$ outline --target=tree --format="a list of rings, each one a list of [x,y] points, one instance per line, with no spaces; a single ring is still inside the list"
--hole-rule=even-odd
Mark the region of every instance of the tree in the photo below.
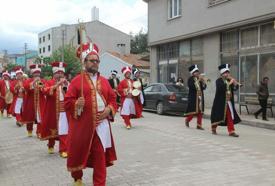
[[[147,42],[148,37],[148,33],[143,33],[143,30],[140,30],[140,31],[137,35],[133,36],[130,32],[130,34],[132,37],[130,45],[131,43],[131,53],[135,54],[139,54],[149,52],[148,45],[148,40]]]
[[[6,67],[5,66],[5,70],[8,70],[10,73],[14,67],[18,65],[14,64],[8,63]]]
[[[67,74],[73,77],[78,74],[81,70],[81,65],[80,61],[76,56],[76,48],[70,45],[65,45],[64,48],[64,61],[67,65],[66,70],[66,74]],[[62,53],[63,51],[61,47],[58,50],[54,51],[50,59],[52,61],[50,62],[57,61],[61,61],[62,59]],[[44,60],[45,62],[45,59]]]

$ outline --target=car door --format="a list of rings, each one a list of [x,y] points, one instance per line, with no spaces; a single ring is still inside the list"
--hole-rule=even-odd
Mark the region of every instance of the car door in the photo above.
[[[154,108],[153,107],[152,102],[153,95],[152,91],[153,85],[151,85],[147,87],[144,89],[145,100],[146,100],[145,108],[150,109]]]
[[[153,86],[151,92],[152,92],[151,96],[152,94],[152,109],[156,109],[156,106],[159,101],[163,101],[162,88],[163,87],[159,84],[157,85],[155,85]]]

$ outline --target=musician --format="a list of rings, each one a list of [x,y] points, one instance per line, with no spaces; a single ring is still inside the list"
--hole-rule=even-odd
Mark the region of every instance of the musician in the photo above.
[[[235,91],[239,88],[239,84],[235,79],[230,76],[230,65],[228,64],[223,64],[218,67],[221,75],[221,77],[216,80],[216,92],[213,105],[211,112],[212,134],[216,135],[217,134],[216,130],[218,125],[221,126],[227,126],[228,132],[229,132],[229,136],[234,137],[239,137],[239,135],[235,133],[234,123],[235,125],[241,121],[236,111],[234,104],[234,91]]]
[[[103,77],[99,74],[98,69],[100,64],[98,52],[98,48],[95,44],[87,43],[82,45],[82,49],[79,48],[77,54],[84,62],[85,71],[78,75],[72,80],[65,98],[65,107],[67,112],[70,117],[70,128],[68,138],[68,154],[67,167],[75,181],[74,185],[83,185],[82,182],[83,170],[87,167],[93,168],[93,185],[104,186],[106,185],[106,167],[111,166],[116,159],[116,154],[111,129],[110,123],[113,119],[117,109],[116,100],[116,95],[109,84],[108,80]]]
[[[185,123],[186,127],[189,127],[189,124],[191,120],[192,120],[194,116],[197,116],[197,129],[201,130],[205,130],[202,126],[202,118],[204,110],[204,90],[205,90],[207,86],[205,81],[204,80],[200,75],[199,69],[197,65],[196,64],[189,67],[189,71],[191,75],[188,80],[189,93],[188,96],[188,104],[187,109],[185,115],[186,116]]]
[[[134,117],[138,117],[136,116],[137,106],[137,97],[136,97],[132,95],[133,87],[133,81],[131,78],[131,74],[132,70],[131,68],[127,66],[122,68],[122,72],[124,75],[125,79],[121,81],[119,85],[118,86],[118,91],[121,96],[121,109],[120,113],[122,118],[123,118],[127,129],[131,129],[131,124],[130,119]]]
[[[24,73],[21,66],[17,66],[13,68],[14,73],[15,71],[16,79],[12,81],[11,86],[11,92],[12,92],[14,97],[13,100],[13,101],[10,107],[10,111],[12,112],[12,115],[16,117],[16,125],[20,127],[23,125],[22,120],[22,106],[24,99],[25,94],[25,90],[23,84],[24,81],[23,76]]]
[[[142,82],[140,70],[138,68],[134,68],[136,69],[133,69],[133,73],[134,79],[133,77],[134,82],[139,82],[140,87],[138,87],[138,88],[140,92],[139,96],[137,98],[136,105],[137,103],[136,117],[138,118],[143,117],[142,115],[143,107],[145,104],[145,98],[143,82]]]
[[[116,100],[118,105],[120,102],[120,97],[117,90],[117,87],[120,82],[119,78],[117,78],[117,76],[118,72],[116,70],[112,70],[111,72],[111,76],[109,80],[108,80],[110,85],[115,93],[117,94],[117,98]]]
[[[0,80],[0,115],[3,116],[5,109],[7,112],[7,117],[11,117],[10,107],[13,100],[13,96],[10,89],[11,86],[10,75],[8,71],[6,71],[2,73],[3,80]]]
[[[46,97],[46,100],[44,110],[44,114],[42,119],[41,134],[41,140],[48,140],[48,153],[53,155],[54,151],[55,140],[59,140],[59,153],[62,158],[67,158],[67,145],[68,123],[68,118],[65,112],[64,103],[65,94],[69,85],[68,81],[64,77],[66,63],[62,62],[54,62],[51,64],[53,73],[53,79],[46,82],[43,91]]]
[[[23,123],[26,124],[26,128],[28,133],[28,137],[32,137],[33,126],[34,122],[37,126],[36,133],[38,138],[40,138],[41,134],[40,135],[41,121],[43,116],[43,112],[45,101],[45,97],[43,93],[43,89],[46,82],[45,80],[40,77],[41,75],[41,65],[37,64],[33,64],[29,66],[32,78],[30,78],[24,81],[25,97],[23,104],[22,119]]]

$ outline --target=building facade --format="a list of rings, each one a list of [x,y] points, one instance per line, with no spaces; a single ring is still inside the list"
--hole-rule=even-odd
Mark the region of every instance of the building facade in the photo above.
[[[130,35],[124,33],[97,20],[92,21],[84,23],[86,29],[87,35],[91,40],[92,42],[96,43],[99,47],[102,54],[107,51],[115,51],[120,52],[121,49],[120,46],[123,46],[125,50],[125,53],[130,53]],[[40,57],[47,57],[51,56],[54,51],[57,50],[64,45],[71,45],[77,47],[78,45],[78,40],[77,36],[78,24],[63,24],[60,26],[51,28],[38,34],[38,52]]]
[[[148,5],[148,41],[150,48],[151,78],[151,82],[170,82],[179,77],[183,77],[186,82],[189,76],[188,67],[192,64],[198,64],[200,71],[213,81],[208,84],[206,105],[211,107],[215,90],[215,81],[219,75],[217,67],[223,63],[230,63],[232,75],[243,84],[237,95],[238,101],[240,101],[247,95],[256,95],[257,86],[263,77],[267,76],[271,79],[269,87],[272,96],[275,96],[275,78],[271,75],[275,74],[275,0],[204,0],[197,1],[183,0],[144,0]]]
[[[141,73],[141,77],[143,81],[144,84],[148,84],[150,76],[150,66],[149,61],[147,61],[143,60],[141,56],[134,54],[126,54],[128,55],[121,54],[117,52],[106,52],[100,56],[100,64],[99,71],[101,75],[108,79],[111,75],[111,71],[115,69],[118,73],[117,77],[121,80],[125,78],[121,70],[123,67],[128,66],[132,68],[135,67],[139,69]]]

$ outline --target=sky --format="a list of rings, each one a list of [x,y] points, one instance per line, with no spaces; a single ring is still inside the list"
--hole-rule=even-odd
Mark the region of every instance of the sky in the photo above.
[[[1,6],[0,17],[0,51],[6,49],[10,53],[18,53],[23,52],[24,43],[27,43],[29,49],[37,50],[38,40],[38,33],[55,26],[59,26],[62,24],[75,24],[80,20],[84,22],[91,21],[91,10],[93,6],[99,7],[99,19],[100,21],[129,34],[130,32],[137,33],[142,29],[143,31],[147,31],[147,4],[141,0],[4,0],[0,2]]]

